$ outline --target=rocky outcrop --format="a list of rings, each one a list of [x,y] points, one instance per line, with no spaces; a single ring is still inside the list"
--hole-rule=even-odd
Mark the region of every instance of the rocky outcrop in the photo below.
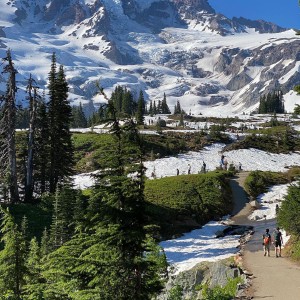
[[[163,293],[158,296],[157,300],[165,300],[169,299],[170,292],[175,288],[178,287],[182,290],[182,299],[202,299],[202,293],[201,286],[207,285],[209,288],[213,288],[217,286],[221,286],[223,287],[227,284],[229,279],[240,277],[244,280],[245,276],[240,268],[235,266],[232,259],[228,259],[215,262],[203,262],[198,264],[190,270],[180,273],[172,278],[170,278]]]
[[[253,80],[247,73],[243,72],[233,77],[228,83],[226,87],[227,89],[231,91],[235,91],[240,89],[247,85],[248,84]]]
[[[253,28],[260,33],[273,33],[282,32],[286,30],[288,29],[279,26],[273,23],[264,21],[262,20],[251,20],[241,17],[239,18],[233,17],[233,21],[250,28]]]

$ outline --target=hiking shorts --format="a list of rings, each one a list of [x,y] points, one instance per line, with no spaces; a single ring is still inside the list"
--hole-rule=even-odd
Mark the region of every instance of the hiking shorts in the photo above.
[[[281,245],[281,241],[275,241],[275,247],[278,248],[276,247],[281,247],[282,243]]]

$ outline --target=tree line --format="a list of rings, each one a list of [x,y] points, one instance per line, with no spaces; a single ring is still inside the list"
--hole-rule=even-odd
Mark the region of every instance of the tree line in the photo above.
[[[71,108],[67,99],[68,95],[68,87],[63,66],[57,67],[55,54],[53,52],[51,65],[48,80],[49,101],[45,101],[45,96],[40,93],[36,83],[31,74],[28,79],[26,88],[27,94],[28,112],[27,116],[28,120],[28,130],[26,133],[26,141],[23,143],[21,151],[21,162],[17,162],[16,135],[17,117],[18,113],[21,109],[16,105],[16,77],[17,71],[14,66],[12,59],[10,50],[8,50],[6,56],[3,60],[4,65],[3,72],[6,76],[7,80],[7,86],[6,93],[1,97],[0,112],[0,128],[1,151],[0,157],[1,167],[0,190],[1,198],[6,202],[16,203],[20,201],[29,202],[34,201],[33,193],[40,195],[46,192],[55,192],[57,184],[73,173],[72,169],[73,165],[73,148],[69,129],[71,118]]]
[[[283,113],[285,112],[284,105],[283,95],[282,91],[274,91],[271,93],[269,93],[260,97],[258,112],[258,113],[262,114],[271,113]]]

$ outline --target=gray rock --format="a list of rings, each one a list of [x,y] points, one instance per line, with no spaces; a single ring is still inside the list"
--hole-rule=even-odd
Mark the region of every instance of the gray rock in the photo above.
[[[183,291],[183,295],[182,299],[202,299],[201,294],[201,289],[198,288],[203,284],[207,284],[209,288],[213,288],[216,286],[225,286],[229,279],[235,278],[239,276],[243,276],[242,272],[240,268],[230,266],[230,259],[214,262],[203,262],[198,264],[190,270],[180,273],[172,278],[170,278],[163,293],[158,296],[157,300],[167,300],[169,293],[171,289],[177,286],[181,287]]]
[[[257,209],[261,206],[259,202],[256,200],[254,200],[250,202],[250,206],[255,209]]]
[[[238,90],[242,88],[248,84],[252,81],[252,78],[244,72],[233,77],[226,86],[228,90],[234,91]]]

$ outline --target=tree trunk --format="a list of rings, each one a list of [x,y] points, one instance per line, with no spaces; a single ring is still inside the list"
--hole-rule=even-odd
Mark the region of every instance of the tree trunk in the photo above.
[[[29,85],[28,83],[29,102],[30,116],[29,127],[28,148],[28,154],[27,163],[26,174],[25,195],[25,202],[29,202],[32,201],[33,189],[33,168],[34,146],[34,135],[35,131],[36,113],[36,104],[37,92],[36,88],[33,87],[33,80],[30,74]],[[32,96],[32,89],[34,94]]]

